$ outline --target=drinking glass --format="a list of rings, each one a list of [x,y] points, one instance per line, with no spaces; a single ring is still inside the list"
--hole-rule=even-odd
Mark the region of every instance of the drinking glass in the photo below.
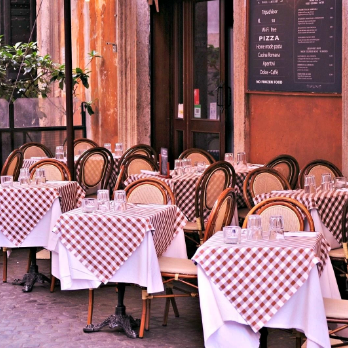
[[[174,166],[174,174],[179,176],[183,175],[184,172],[183,161],[184,160],[178,159],[176,161],[175,159]]]
[[[64,150],[63,146],[56,146],[55,156],[57,160],[63,160],[64,158]]]
[[[229,244],[240,244],[241,240],[241,228],[238,226],[225,226],[224,228],[223,226],[224,243]]]
[[[93,213],[96,211],[97,205],[97,200],[94,198],[84,198],[82,201],[82,212],[85,213]]]
[[[280,240],[284,239],[284,224],[283,217],[279,215],[275,216],[270,216],[269,225],[270,239]]]
[[[202,174],[205,170],[206,166],[206,162],[202,161],[204,162],[196,162],[196,173],[198,174]]]
[[[1,176],[1,185],[3,188],[8,187],[12,187],[13,185],[13,176],[11,175],[4,175],[6,176]]]
[[[43,168],[37,168],[35,172],[35,184],[37,185],[42,184],[46,182],[45,171]]]
[[[121,143],[116,143],[115,146],[115,156],[117,157],[121,157],[123,153],[123,144]]]
[[[346,178],[344,177],[335,177],[334,180],[334,188],[337,189],[341,189],[346,188]]]
[[[244,152],[240,152],[238,153],[237,154],[237,165],[247,165],[246,157],[246,153]]]
[[[114,193],[114,207],[115,211],[122,211],[126,210],[126,192],[123,190],[116,190]]]
[[[254,215],[249,215],[248,217],[247,230],[247,239],[250,240],[260,240],[262,236],[261,216],[256,214]]]
[[[192,165],[192,161],[191,158],[186,158],[182,160],[183,162],[183,169],[185,173],[187,173],[191,172]]]
[[[30,181],[29,168],[22,168],[20,169],[20,173],[18,179],[18,180],[21,186],[25,186],[29,185]]]
[[[316,193],[316,185],[315,176],[313,175],[306,175],[304,179],[304,189],[305,193]]]
[[[227,163],[228,162],[233,165],[234,163],[234,157],[233,153],[225,153],[224,159]]]
[[[331,186],[332,186],[331,183],[332,180],[331,175],[330,173],[325,173],[321,175],[322,178],[321,183],[321,187],[322,191],[326,191],[330,190]]]
[[[110,209],[110,203],[109,190],[98,190],[97,193],[97,198],[98,210],[104,212],[109,211]]]
[[[104,149],[105,148],[111,152],[112,151],[111,148],[111,143],[105,143],[104,145]]]

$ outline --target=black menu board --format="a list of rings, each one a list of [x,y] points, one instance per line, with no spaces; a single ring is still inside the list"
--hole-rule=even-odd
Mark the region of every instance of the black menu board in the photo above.
[[[342,73],[342,0],[249,0],[249,52],[248,91],[274,91],[332,93],[341,93]]]

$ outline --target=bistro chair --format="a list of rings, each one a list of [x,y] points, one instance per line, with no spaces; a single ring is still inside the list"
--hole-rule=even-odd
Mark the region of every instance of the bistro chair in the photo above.
[[[257,195],[270,192],[274,190],[291,190],[290,185],[286,178],[275,169],[262,167],[255,169],[248,173],[244,181],[243,186],[243,195],[246,203],[249,210],[254,206],[253,198]]]
[[[146,289],[142,291],[142,309],[141,322],[139,332],[139,338],[142,338],[144,334],[144,329],[149,331],[151,300],[155,298],[166,298],[166,302],[163,321],[163,326],[167,325],[170,303],[171,301],[176,318],[179,314],[174,297],[198,297],[198,287],[189,281],[193,279],[197,279],[197,266],[189,259],[181,259],[161,256],[159,259],[160,270],[163,278],[163,282],[166,287],[166,295],[158,295],[148,294]],[[232,219],[236,200],[234,189],[227,187],[219,196],[208,219],[206,232],[205,241],[217,231],[222,230],[223,227],[230,224]],[[177,287],[173,287],[173,281],[180,282],[191,287],[194,293]],[[180,291],[180,294],[173,293],[173,289]]]
[[[17,181],[19,176],[20,170],[22,168],[23,162],[24,157],[22,151],[21,151],[17,149],[13,151],[12,151],[8,157],[7,158],[2,168],[1,172],[1,176],[6,175],[12,175],[14,181]]]
[[[291,156],[286,154],[282,154],[272,159],[272,160],[265,164],[265,167],[274,169],[281,173],[288,181],[292,189],[295,189],[298,181],[298,177],[300,170],[298,162],[295,158]]]
[[[250,210],[245,219],[243,224],[243,228],[247,227],[248,216],[253,214],[257,214],[261,216],[262,229],[266,232],[269,228],[269,220],[270,216],[275,215],[279,215],[283,216],[284,220],[284,231],[304,231],[305,225],[305,219],[308,224],[309,231],[315,231],[314,223],[313,219],[308,210],[303,204],[296,200],[291,198],[285,197],[272,197],[261,202],[256,205]]]
[[[189,222],[184,226],[185,237],[197,243],[194,239],[189,236],[190,233],[198,234],[200,242],[203,238],[203,234],[205,229],[204,213],[213,209],[214,204],[219,196],[226,188],[230,187],[234,188],[236,184],[236,175],[233,166],[229,163],[225,161],[219,161],[212,164],[207,168],[199,179],[196,185],[195,196],[195,221]]]
[[[29,159],[32,157],[46,157],[50,158],[54,157],[50,149],[44,145],[40,143],[34,142],[29,142],[19,147],[19,150],[23,151],[24,159]]]
[[[343,175],[342,173],[337,166],[330,162],[325,160],[319,159],[313,161],[309,163],[300,171],[299,180],[299,186],[300,188],[304,188],[304,179],[305,175],[314,175],[315,177],[316,182],[316,186],[319,187],[321,183],[321,175],[326,173],[330,173],[332,177],[332,178],[337,177],[342,177]]]
[[[53,181],[71,181],[71,175],[69,170],[67,166],[62,162],[52,158],[48,159],[44,159],[39,161],[35,163],[29,168],[30,176],[31,180],[33,178],[35,173],[38,168],[44,169],[45,170],[45,174],[46,180]]]
[[[97,187],[101,189],[107,189],[107,187],[111,173],[111,171],[114,165],[114,160],[111,152],[103,147],[96,147],[86,150],[79,158],[75,164],[75,171],[77,174],[77,181],[85,190]],[[88,196],[93,197],[96,195],[94,194]]]
[[[192,160],[192,165],[196,162],[203,162],[203,161],[209,164],[216,162],[212,155],[207,152],[207,151],[197,148],[191,148],[184,151],[180,154],[179,159],[181,159],[188,158]]]
[[[97,143],[90,139],[84,138],[74,139],[74,156],[75,156],[79,155],[79,151],[82,150],[82,151],[87,150],[91,148],[94,148],[99,146]]]
[[[157,154],[155,150],[150,146],[145,144],[140,144],[131,147],[124,152],[120,159],[118,163],[118,172],[119,172],[122,165],[124,165],[127,158],[132,155],[140,155],[148,157],[155,161],[157,161]]]
[[[150,204],[161,204],[165,205],[170,204],[175,205],[175,198],[173,193],[169,186],[164,182],[160,180],[153,178],[145,178],[134,181],[125,188],[127,198],[127,202],[131,203]]]

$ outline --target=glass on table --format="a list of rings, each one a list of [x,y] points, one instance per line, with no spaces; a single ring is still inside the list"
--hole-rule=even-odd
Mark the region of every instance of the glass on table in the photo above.
[[[21,167],[20,172],[18,179],[18,183],[19,182],[21,186],[26,186],[30,184],[30,179],[29,168],[22,168]]]
[[[248,216],[247,229],[247,239],[250,240],[260,240],[262,236],[262,232],[261,217],[260,215],[253,214]]]
[[[98,190],[97,193],[97,198],[98,210],[102,212],[105,212],[110,211],[110,199],[109,190]]]
[[[115,146],[115,156],[117,157],[121,157],[123,153],[123,144],[121,143],[116,143]]]
[[[111,152],[112,151],[111,148],[111,143],[105,143],[104,145],[104,149],[105,148]]]
[[[346,184],[347,182],[346,177],[335,177],[334,180],[334,187],[337,191],[337,189],[342,189],[346,188]]]
[[[304,189],[305,193],[316,193],[316,185],[315,176],[313,175],[306,175],[304,179]]]
[[[224,226],[223,229],[224,243],[229,244],[240,244],[241,240],[241,228],[238,226]]]
[[[284,238],[284,223],[283,216],[277,215],[273,215],[275,216],[270,216],[269,225],[269,231],[270,239],[279,240],[285,239]]]
[[[247,163],[246,158],[246,153],[244,152],[240,152],[238,153],[237,154],[237,165],[245,165],[246,167]]]
[[[35,172],[35,184],[37,185],[44,184],[46,181],[45,173],[45,169],[41,168],[37,168]]]
[[[94,198],[84,198],[82,201],[82,212],[85,213],[93,213],[96,211],[97,207],[97,200]]]
[[[64,158],[64,147],[62,146],[56,146],[55,156],[57,160],[63,160]]]
[[[183,160],[179,159],[176,159],[174,162],[174,175],[176,175],[180,176],[184,174],[184,167]]]
[[[126,193],[124,190],[117,190],[115,191],[114,192],[114,207],[115,211],[122,211],[126,210],[127,207],[126,202],[127,202]]]
[[[197,174],[201,174],[205,171],[206,167],[206,162],[204,161],[202,162],[197,162],[195,163],[196,171]]]
[[[322,191],[330,191],[332,188],[332,178],[330,173],[323,173],[321,176],[321,187]]]
[[[4,188],[8,187],[12,187],[13,185],[13,176],[11,175],[3,175],[5,176],[1,176],[1,186]]]
[[[183,166],[183,170],[186,174],[187,173],[191,172],[192,165],[192,161],[191,158],[186,158],[182,160]]]
[[[233,153],[225,153],[224,159],[225,161],[230,163],[230,164],[234,165],[234,157]]]

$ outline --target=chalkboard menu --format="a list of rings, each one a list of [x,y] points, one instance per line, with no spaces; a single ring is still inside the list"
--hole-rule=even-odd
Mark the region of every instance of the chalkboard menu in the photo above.
[[[249,52],[248,91],[275,91],[298,92],[336,93],[341,93],[342,73],[342,0],[249,0]]]

